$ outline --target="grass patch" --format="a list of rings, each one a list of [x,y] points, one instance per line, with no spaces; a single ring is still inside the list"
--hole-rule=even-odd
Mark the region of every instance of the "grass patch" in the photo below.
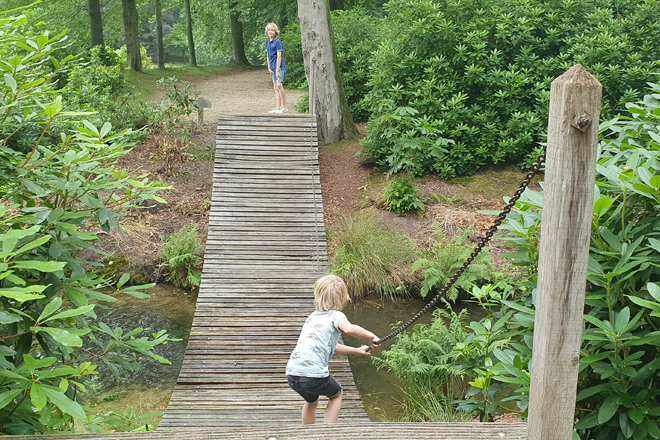
[[[209,78],[217,75],[234,73],[249,69],[249,67],[230,65],[206,65],[195,68],[185,64],[173,64],[165,63],[165,70],[159,70],[158,68],[146,69],[142,72],[125,71],[127,82],[135,88],[132,94],[132,101],[136,102],[155,99],[159,97],[159,93],[156,88],[156,81],[163,77],[168,78],[174,76],[178,79],[187,82]]]
[[[481,196],[487,199],[500,199],[504,196],[512,196],[519,187],[527,173],[514,166],[493,168],[479,173],[478,175],[454,179],[447,182],[453,184],[461,184],[467,186],[459,192],[459,195],[468,198],[471,196]],[[537,183],[544,178],[536,176],[532,181]]]
[[[356,145],[359,142],[355,140],[343,140],[322,146],[321,147],[324,151],[331,152],[339,152],[349,147]]]
[[[359,298],[373,292],[382,297],[393,297],[406,293],[419,282],[409,269],[416,258],[418,253],[417,247],[406,235],[394,233],[382,227],[378,221],[378,215],[375,209],[366,209],[346,218],[343,224],[333,232],[332,237],[336,251],[331,262],[331,269],[333,273],[340,275],[346,280],[352,298]]]
[[[460,176],[462,177],[458,177],[448,180],[447,179],[447,183],[451,185],[468,185],[475,182],[478,179],[474,176]]]

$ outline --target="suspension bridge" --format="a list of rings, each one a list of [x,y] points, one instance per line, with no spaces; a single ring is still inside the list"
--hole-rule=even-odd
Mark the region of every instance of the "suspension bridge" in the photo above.
[[[287,386],[285,367],[306,317],[314,310],[313,287],[315,280],[327,273],[327,253],[318,162],[318,145],[315,119],[309,115],[220,115],[218,124],[212,201],[201,286],[183,364],[171,400],[156,432],[49,435],[48,439],[232,439],[236,440],[329,439],[407,439],[466,440],[525,439],[527,431],[526,424],[458,423],[390,423],[370,421],[358,394],[346,356],[334,356],[329,369],[344,388],[343,404],[338,423],[333,425],[320,424],[327,399],[322,398],[317,412],[319,420],[316,425],[301,427],[302,398]]]

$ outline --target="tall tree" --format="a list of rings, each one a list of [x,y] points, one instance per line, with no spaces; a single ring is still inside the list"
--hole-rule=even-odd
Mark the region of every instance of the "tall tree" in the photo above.
[[[298,13],[301,30],[302,49],[307,79],[311,85],[310,75],[314,65],[314,91],[309,91],[315,95],[315,107],[319,139],[326,144],[344,139],[355,139],[359,134],[351,116],[342,86],[331,24],[328,0],[313,1],[305,0],[298,0]]]
[[[232,58],[231,62],[235,64],[246,65],[250,65],[245,54],[243,31],[243,27],[241,19],[241,14],[238,8],[238,2],[234,0],[230,6],[231,41],[232,39]]]
[[[164,52],[163,33],[162,10],[161,0],[155,0],[156,14],[157,45],[158,69],[164,69]]]
[[[189,65],[197,68],[197,63],[196,59],[192,27],[192,20],[190,4],[190,0],[185,0],[186,20],[187,32],[189,51]]]
[[[139,26],[139,20],[136,3],[136,0],[122,0],[122,7],[124,26],[127,54],[127,65],[129,69],[136,71],[142,71],[138,26]]]
[[[100,4],[99,0],[88,0],[88,10],[90,22],[91,44],[92,47],[104,45],[103,32],[103,27],[101,11]]]

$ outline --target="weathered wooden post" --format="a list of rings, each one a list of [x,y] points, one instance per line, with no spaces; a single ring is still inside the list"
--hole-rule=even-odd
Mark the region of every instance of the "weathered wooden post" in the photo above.
[[[203,109],[206,108],[211,108],[212,104],[210,100],[207,100],[202,98],[198,98],[197,102],[198,112],[198,127],[203,127]]]
[[[598,131],[602,92],[602,85],[578,63],[552,82],[550,103],[546,160],[544,199],[539,256],[539,265],[528,425],[527,440],[568,440],[572,438],[587,270],[593,204]]]

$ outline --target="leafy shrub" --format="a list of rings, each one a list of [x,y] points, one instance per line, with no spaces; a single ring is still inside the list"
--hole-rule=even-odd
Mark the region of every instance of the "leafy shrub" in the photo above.
[[[168,279],[173,285],[184,288],[198,290],[201,283],[201,272],[200,268],[203,262],[202,257],[204,250],[197,235],[198,232],[195,224],[190,224],[183,227],[177,232],[161,238],[163,245],[161,258],[166,261],[161,266],[169,268],[169,274]]]
[[[444,172],[450,162],[442,160],[450,153],[448,147],[452,141],[443,137],[438,129],[439,121],[431,120],[425,116],[420,116],[418,111],[410,107],[402,107],[394,108],[391,103],[383,103],[380,109],[383,113],[378,117],[369,121],[367,128],[367,137],[362,140],[363,150],[358,154],[366,157],[365,163],[372,161],[387,170],[388,176],[404,170],[413,176],[419,176],[431,169],[443,175],[451,175]],[[466,173],[468,169],[460,169]]]
[[[388,231],[379,224],[377,213],[373,210],[361,211],[346,219],[344,225],[333,232],[333,246],[337,249],[331,262],[331,269],[333,273],[340,275],[346,280],[349,290],[354,298],[358,298],[372,292],[382,296],[393,296],[403,293],[416,284],[416,280],[408,268],[416,256],[417,249],[414,243],[406,236]]]
[[[157,67],[156,65],[148,55],[147,52],[147,47],[141,45],[140,48],[141,61],[141,65],[143,70],[149,69],[153,69]],[[126,67],[127,54],[127,50],[125,45],[115,50],[117,56],[121,61],[123,67]]]
[[[338,69],[341,74],[342,83],[346,99],[354,121],[364,121],[368,120],[371,110],[368,103],[364,99],[369,90],[369,70],[371,54],[377,49],[384,29],[380,20],[367,14],[365,10],[359,7],[354,9],[333,11],[331,15],[337,55]]]
[[[161,106],[164,112],[164,115],[170,118],[175,118],[184,115],[188,117],[195,111],[198,110],[198,105],[197,100],[199,92],[190,92],[190,84],[183,81],[179,81],[176,77],[171,77],[167,78],[162,78],[157,81],[157,89],[163,92]]]
[[[579,7],[575,0],[560,2],[493,0],[470,0],[464,1],[392,0],[386,6],[389,15],[378,25],[386,31],[370,59],[369,91],[364,100],[371,114],[363,153],[390,172],[408,171],[414,174],[436,172],[445,177],[470,174],[489,164],[518,162],[546,136],[550,82],[576,63],[581,63],[603,83],[603,117],[607,118],[624,108],[625,102],[637,99],[660,56],[660,3],[644,0],[626,0],[614,4],[601,0],[591,1],[588,7]],[[438,146],[433,142],[441,136],[452,141]]]
[[[76,110],[94,112],[88,117],[93,124],[102,125],[108,121],[116,129],[139,128],[152,125],[158,122],[163,113],[158,105],[141,102],[137,103],[129,103],[129,97],[132,91],[120,66],[121,62],[115,51],[97,46],[91,49],[87,55],[90,60],[88,63],[73,66],[68,74],[63,97],[67,105]],[[131,135],[137,138],[142,135],[139,131]]]
[[[403,411],[401,421],[420,422],[449,422],[470,420],[469,413],[455,413],[451,404],[452,400],[463,396],[468,387],[462,372],[453,365],[452,351],[455,346],[467,339],[467,333],[464,327],[467,316],[466,308],[458,314],[437,309],[433,313],[434,319],[431,325],[416,325],[412,331],[400,335],[390,349],[383,352],[381,358],[374,357],[373,359],[378,368],[387,368],[402,383],[405,394],[401,404]]]
[[[657,379],[660,369],[660,288],[657,282],[660,271],[656,263],[660,249],[657,226],[660,221],[660,176],[656,170],[660,155],[660,93],[645,96],[643,102],[627,105],[631,116],[603,124],[607,138],[601,142],[597,171],[597,188],[592,228],[578,387],[575,429],[581,439],[660,438],[660,389]],[[499,395],[515,402],[525,417],[527,407],[536,277],[536,264],[542,195],[532,192],[525,193],[508,223],[510,233],[503,236],[518,250],[511,257],[526,270],[530,294],[514,302],[502,302],[517,311],[506,325],[508,331],[522,336],[511,339],[508,349],[493,353],[498,362],[485,365],[462,406],[481,405],[480,410],[486,413],[494,411],[494,407],[484,405],[485,401]],[[509,383],[519,384],[518,388],[511,391]],[[651,85],[655,93],[660,91],[659,85]]]
[[[384,189],[384,198],[387,205],[387,209],[398,214],[405,214],[412,211],[424,210],[424,202],[419,195],[419,190],[412,182],[409,178],[397,177],[388,182]]]
[[[411,268],[413,272],[423,269],[424,277],[421,284],[420,295],[424,298],[430,293],[434,294],[446,285],[451,278],[463,265],[474,249],[474,245],[467,243],[471,231],[467,229],[449,241],[440,224],[434,223],[434,232],[437,242],[427,251],[425,256],[415,261]],[[476,282],[495,281],[501,276],[495,272],[491,262],[492,256],[486,247],[473,261],[447,292],[447,300],[454,301],[459,298],[461,292],[469,292]]]
[[[305,70],[302,49],[300,25],[297,23],[289,25],[282,31],[278,37],[282,42],[285,50],[284,54],[286,65],[285,81],[287,86],[293,88],[308,88],[307,81],[305,74]],[[265,53],[263,49],[264,57],[264,64],[266,64]],[[263,48],[263,40],[262,42],[262,50]]]
[[[145,201],[163,201],[155,193],[166,188],[143,177],[136,178],[115,168],[115,162],[134,147],[129,131],[114,132],[108,122],[99,127],[83,119],[85,113],[69,112],[56,85],[56,78],[73,58],[56,59],[56,55],[61,47],[63,34],[52,37],[44,33],[25,37],[21,27],[26,21],[26,16],[8,17],[0,12],[0,53],[4,61],[0,66],[4,79],[0,84],[0,236],[3,252],[0,268],[0,374],[4,377],[0,384],[0,429],[3,434],[37,434],[80,429],[88,422],[86,411],[80,403],[90,376],[97,374],[98,367],[107,368],[114,374],[139,367],[139,360],[150,358],[158,362],[170,363],[153,352],[153,348],[170,340],[165,329],[145,336],[143,327],[125,331],[118,327],[113,329],[98,319],[94,309],[98,304],[114,302],[117,295],[127,294],[140,298],[149,297],[140,291],[152,285],[125,287],[129,277],[126,273],[115,283],[91,273],[89,268],[101,264],[81,258],[83,251],[108,256],[95,246],[98,230],[120,229],[119,219],[126,210]]]
[[[294,107],[297,112],[306,114],[310,112],[309,103],[309,94],[305,94],[298,100],[294,106]]]

